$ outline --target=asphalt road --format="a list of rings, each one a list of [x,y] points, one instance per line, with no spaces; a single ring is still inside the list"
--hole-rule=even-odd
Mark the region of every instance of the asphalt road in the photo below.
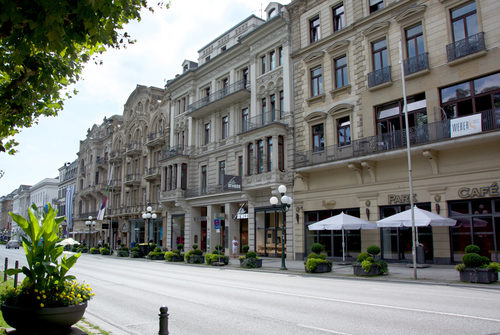
[[[88,320],[115,335],[129,334],[134,335],[159,334],[159,309],[163,304],[169,308],[169,334],[211,335],[216,334],[417,334],[500,334],[500,290],[481,288],[403,283],[375,282],[281,273],[269,273],[204,266],[193,266],[167,263],[163,261],[152,261],[84,254],[71,271],[79,280],[90,284],[96,294],[89,304],[85,316]],[[1,261],[7,256],[12,267],[15,259],[25,260],[21,250],[7,250],[2,246],[0,250]]]

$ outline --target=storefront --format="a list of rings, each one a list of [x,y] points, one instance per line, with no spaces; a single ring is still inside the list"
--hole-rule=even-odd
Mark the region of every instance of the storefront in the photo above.
[[[172,221],[171,228],[171,232],[170,236],[171,240],[171,248],[173,249],[177,249],[177,245],[180,244],[184,244],[185,240],[185,215],[183,214],[179,214],[177,215],[172,215],[171,219]]]
[[[255,241],[256,251],[259,256],[270,257],[281,257],[282,251],[282,214],[280,209],[267,207],[265,208],[255,208]],[[285,251],[286,249],[286,238],[285,240]]]

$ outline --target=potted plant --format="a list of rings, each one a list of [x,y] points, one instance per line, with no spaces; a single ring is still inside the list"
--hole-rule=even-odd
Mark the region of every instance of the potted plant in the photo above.
[[[205,260],[203,256],[203,254],[202,250],[198,249],[198,245],[197,244],[193,244],[192,246],[192,250],[188,251],[185,255],[185,259],[187,263],[196,264],[203,264]]]
[[[108,244],[104,244],[104,246],[100,248],[99,249],[100,254],[103,255],[111,255],[112,253],[110,249]]]
[[[177,249],[165,252],[164,255],[164,259],[170,262],[182,262],[184,261],[184,257],[181,253],[181,249],[183,248],[179,248]]]
[[[130,253],[130,257],[135,258],[141,258],[141,254],[140,249],[138,246],[135,246],[131,248]]]
[[[128,257],[129,255],[129,249],[126,247],[122,246],[118,249],[117,254],[117,256],[120,257]]]
[[[95,247],[91,247],[93,248],[90,248],[89,253],[92,254],[100,254],[99,248]]]
[[[240,267],[247,268],[261,268],[262,266],[262,259],[260,259],[254,251],[248,251],[248,249],[246,249],[246,251],[245,256],[239,256],[240,266]],[[244,248],[243,246],[242,251]]]
[[[326,255],[321,253],[324,249],[323,245],[319,243],[313,243],[311,247],[311,253],[309,254],[305,263],[305,268],[306,272],[313,273],[317,273],[332,272],[332,262],[326,259]]]
[[[149,252],[149,253],[147,256],[148,259],[155,260],[164,260],[164,254],[165,254],[161,249],[160,247],[156,247],[153,251]]]
[[[221,266],[229,264],[229,256],[225,256],[224,253],[224,248],[220,245],[216,245],[214,250],[213,253],[207,253],[205,256],[205,262],[210,265],[211,265]]]
[[[489,283],[498,281],[498,273],[500,270],[500,264],[493,262],[487,257],[479,255],[480,249],[477,245],[472,244],[465,247],[465,254],[462,258],[462,263],[455,266],[460,275],[460,279],[462,282],[483,283]]]
[[[372,245],[367,248],[367,251],[359,254],[357,258],[357,263],[352,264],[353,270],[353,274],[357,276],[375,276],[383,274],[388,273],[388,266],[386,262],[382,260],[375,260],[375,257],[380,253],[381,249],[376,245]]]
[[[22,236],[27,265],[20,269],[7,269],[6,274],[11,275],[23,273],[25,278],[19,287],[7,289],[1,292],[0,299],[2,303],[1,308],[5,321],[21,333],[56,334],[64,334],[70,331],[71,326],[81,319],[87,306],[87,302],[93,295],[91,288],[87,285],[77,283],[74,276],[68,275],[68,271],[72,268],[81,254],[76,254],[69,257],[62,256],[64,247],[58,243],[59,224],[63,221],[65,217],[56,218],[56,212],[48,203],[47,210],[39,212],[35,205],[28,209],[28,218],[13,213],[9,213],[13,219],[25,233],[27,237]]]

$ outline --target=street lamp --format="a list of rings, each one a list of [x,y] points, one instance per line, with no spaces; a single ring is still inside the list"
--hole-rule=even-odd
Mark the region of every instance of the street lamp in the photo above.
[[[147,221],[149,239],[148,240],[148,249],[149,247],[149,240],[151,240],[153,236],[153,233],[151,227],[150,228],[151,223],[151,219],[153,219],[153,220],[157,218],[157,214],[156,213],[152,213],[152,208],[153,207],[149,206],[146,208],[146,212],[142,214],[142,218]]]
[[[286,213],[290,207],[293,201],[291,197],[285,195],[287,189],[285,185],[281,185],[278,187],[278,191],[281,195],[281,198],[279,199],[275,196],[271,196],[270,201],[271,205],[276,206],[279,202],[282,216],[282,236],[281,240],[282,244],[281,257],[281,266],[280,270],[287,270],[285,263],[285,219]]]
[[[92,221],[92,216],[89,216],[87,221],[84,223],[89,227],[88,240],[88,245],[89,251],[91,246],[90,244],[90,240],[91,230],[92,226],[95,226],[96,222],[94,221]]]

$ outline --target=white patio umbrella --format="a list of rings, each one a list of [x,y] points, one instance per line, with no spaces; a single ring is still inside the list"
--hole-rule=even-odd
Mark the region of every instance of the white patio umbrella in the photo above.
[[[72,238],[67,238],[57,243],[57,245],[61,246],[72,245],[79,245],[80,243]]]
[[[440,216],[440,215],[424,210],[414,206],[414,222],[416,227],[437,226],[453,226],[456,224],[456,220]],[[388,227],[412,227],[411,218],[411,209],[408,210],[398,213],[378,221],[377,222],[377,227],[381,228]]]
[[[350,215],[342,213],[314,223],[308,226],[309,230],[342,230],[342,239],[343,259],[343,263],[345,260],[345,246],[344,231],[347,230],[370,229],[375,229],[377,228],[376,224],[372,223]]]

